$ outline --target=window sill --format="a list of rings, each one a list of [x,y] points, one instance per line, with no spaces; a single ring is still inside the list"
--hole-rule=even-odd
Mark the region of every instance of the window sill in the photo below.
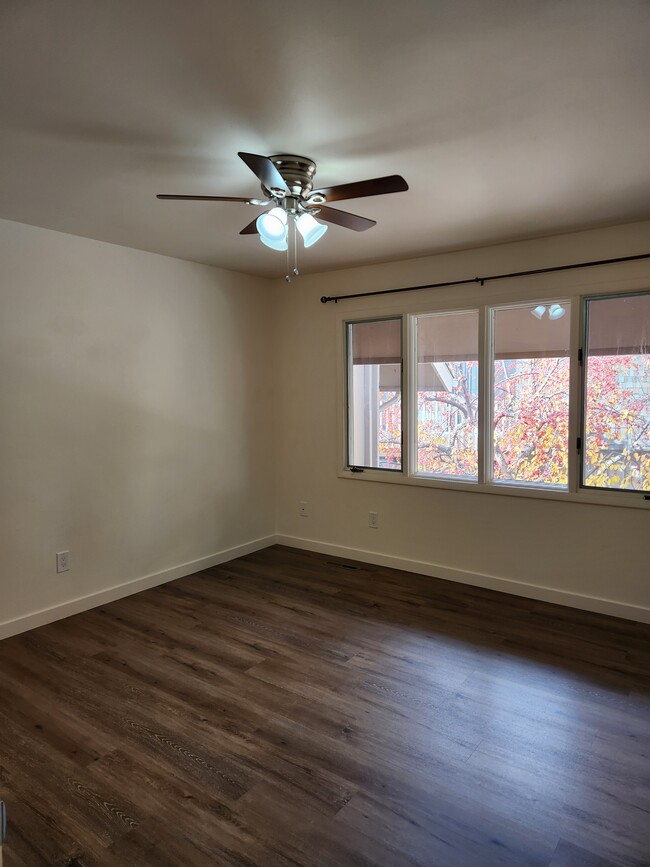
[[[642,509],[650,509],[650,500],[646,500],[643,492],[627,492],[589,491],[582,489],[575,491],[558,488],[543,489],[509,483],[481,484],[477,482],[455,481],[427,476],[409,475],[396,471],[366,469],[362,472],[352,472],[346,468],[338,472],[338,478],[420,487],[459,492],[550,500],[593,505]]]

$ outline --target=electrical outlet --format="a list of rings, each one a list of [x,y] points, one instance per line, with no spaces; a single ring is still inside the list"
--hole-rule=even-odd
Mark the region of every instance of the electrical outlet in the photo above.
[[[306,501],[300,501],[299,506],[299,512],[300,516],[304,517],[308,517],[309,515],[308,509],[308,505]]]
[[[378,513],[372,511],[368,513],[369,517],[368,524],[369,528],[378,529],[379,525],[378,520]]]
[[[57,573],[61,573],[70,570],[70,551],[63,551],[56,554],[56,569]]]

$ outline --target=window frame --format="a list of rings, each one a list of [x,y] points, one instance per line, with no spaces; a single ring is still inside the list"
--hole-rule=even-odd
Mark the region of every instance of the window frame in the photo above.
[[[580,297],[581,307],[581,334],[578,364],[580,372],[581,386],[578,398],[579,426],[579,435],[580,447],[577,451],[577,463],[578,490],[590,493],[601,492],[618,497],[622,495],[642,496],[646,501],[650,501],[650,490],[637,491],[629,488],[620,488],[602,487],[594,485],[586,485],[584,478],[584,450],[586,446],[586,407],[588,362],[587,341],[589,323],[588,318],[589,301],[593,301],[642,296],[650,296],[650,289],[613,292],[587,295]]]
[[[405,453],[406,449],[405,420],[405,349],[404,333],[405,319],[404,314],[372,317],[345,321],[345,432],[345,465],[350,473],[358,474],[367,472],[390,473],[404,474],[405,470]],[[351,363],[351,325],[400,320],[400,382],[401,396],[400,468],[375,467],[350,463],[350,418],[351,400],[350,396],[353,365]]]
[[[650,495],[640,491],[600,489],[581,486],[582,453],[578,451],[578,437],[584,442],[583,400],[585,365],[579,362],[580,354],[585,355],[585,300],[648,293],[647,276],[622,282],[632,285],[612,290],[610,281],[601,293],[594,282],[542,288],[537,291],[526,288],[517,293],[501,291],[489,295],[485,291],[454,303],[432,294],[430,303],[424,306],[412,300],[397,308],[394,304],[371,312],[361,298],[354,304],[355,310],[338,313],[337,367],[339,371],[338,414],[339,421],[338,478],[351,479],[476,494],[530,498],[615,507],[650,509]],[[569,397],[568,488],[533,487],[524,483],[493,482],[491,437],[493,372],[489,363],[493,342],[493,310],[500,308],[529,307],[534,303],[547,305],[564,302],[571,303]],[[417,387],[415,320],[421,315],[470,312],[479,310],[478,482],[415,474],[412,467],[417,443],[417,425],[413,424],[412,394]],[[402,470],[365,468],[360,472],[352,472],[348,463],[347,440],[348,385],[347,380],[347,326],[352,323],[398,318],[402,321]]]
[[[575,364],[574,359],[579,357],[579,348],[575,342],[575,319],[580,317],[580,309],[576,310],[575,299],[568,295],[561,297],[546,298],[541,301],[532,300],[502,303],[485,305],[487,321],[486,341],[483,360],[487,369],[486,378],[489,384],[489,391],[485,394],[486,402],[486,414],[483,434],[485,450],[485,483],[498,488],[515,488],[543,492],[569,493],[572,489],[571,483],[576,473],[576,449],[571,446],[576,443],[575,418],[572,425],[572,405],[576,398],[576,384],[572,375]],[[495,346],[495,327],[496,313],[501,310],[533,308],[538,303],[548,306],[557,303],[570,306],[570,328],[568,354],[569,362],[569,393],[567,451],[567,485],[546,485],[542,486],[517,480],[495,480],[494,475],[494,363],[496,359]]]
[[[480,306],[472,305],[462,308],[439,310],[407,314],[407,327],[409,331],[408,379],[409,400],[411,408],[407,433],[411,458],[408,468],[408,476],[412,478],[442,482],[451,482],[454,486],[460,483],[465,484],[474,490],[481,480],[481,447],[480,449],[482,419],[480,402],[482,389],[481,374],[481,341],[482,319]],[[477,343],[479,392],[477,403],[477,425],[478,431],[477,454],[477,480],[444,475],[425,474],[417,471],[418,451],[418,358],[417,323],[419,318],[429,316],[438,316],[464,314],[476,313],[478,317],[478,339]]]

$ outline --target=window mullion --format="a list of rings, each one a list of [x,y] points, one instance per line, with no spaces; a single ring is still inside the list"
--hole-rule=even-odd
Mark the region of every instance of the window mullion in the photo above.
[[[493,338],[492,317],[490,308],[484,306],[479,309],[479,338],[478,357],[479,379],[478,408],[478,484],[490,483],[492,479],[492,391],[493,379],[492,348]]]
[[[401,422],[402,431],[401,454],[401,471],[404,476],[408,476],[411,458],[411,412],[410,389],[410,369],[411,365],[410,358],[411,351],[410,324],[408,315],[402,315],[401,320],[401,355],[402,359],[401,380],[401,405],[402,409]]]
[[[403,466],[405,474],[409,476],[416,474],[417,470],[418,440],[418,406],[417,383],[417,318],[412,315],[406,315],[405,321],[406,348],[404,354],[406,395],[408,409],[404,416],[406,428],[406,435],[405,439],[407,459]]]
[[[577,441],[580,436],[582,412],[581,407],[583,388],[583,369],[578,361],[581,344],[583,310],[577,309],[584,305],[574,304],[576,309],[572,311],[570,338],[569,406],[568,433],[568,490],[575,493],[578,489],[579,483],[580,462],[583,455],[577,451]]]

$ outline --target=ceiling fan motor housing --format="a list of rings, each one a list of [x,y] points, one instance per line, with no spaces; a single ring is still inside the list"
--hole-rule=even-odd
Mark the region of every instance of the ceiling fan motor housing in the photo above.
[[[313,187],[313,180],[316,170],[316,163],[309,158],[301,156],[285,154],[277,154],[269,157],[270,161],[274,164],[294,196],[299,198],[307,196]],[[265,194],[271,195],[273,191],[263,188]]]

